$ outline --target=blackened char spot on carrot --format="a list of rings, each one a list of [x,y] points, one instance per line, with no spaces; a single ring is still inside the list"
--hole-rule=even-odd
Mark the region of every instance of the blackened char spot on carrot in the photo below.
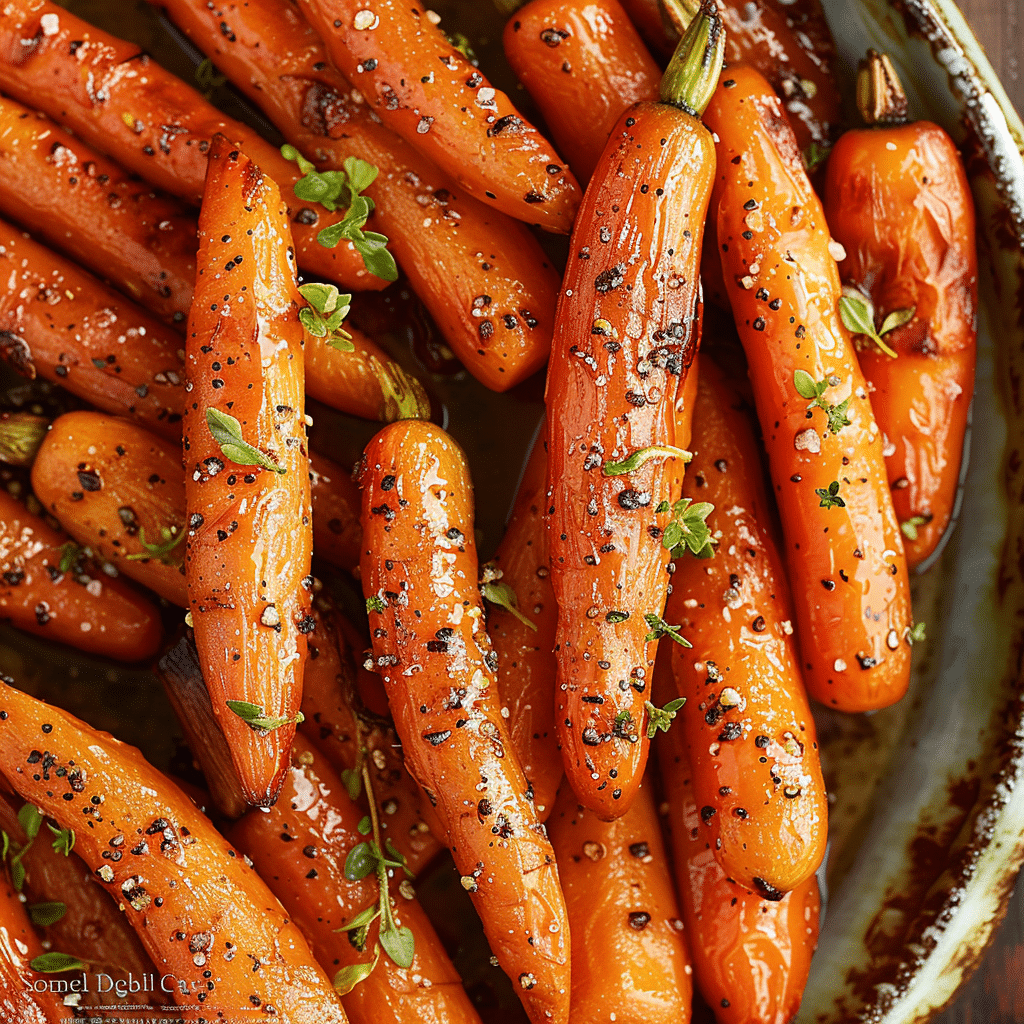
[[[604,294],[622,285],[624,278],[625,264],[619,263],[597,275],[595,279],[595,288],[599,293]]]

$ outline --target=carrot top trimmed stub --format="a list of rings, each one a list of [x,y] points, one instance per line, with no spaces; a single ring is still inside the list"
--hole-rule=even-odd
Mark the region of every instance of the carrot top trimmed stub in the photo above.
[[[301,306],[286,215],[276,186],[226,138],[218,135],[211,146],[209,175],[200,221],[199,273],[186,344],[187,402],[184,419],[187,531],[185,562],[190,608],[203,674],[247,799],[258,806],[273,803],[286,770],[301,698],[301,682],[307,647],[303,634],[313,628],[309,613],[312,530],[304,416]]]
[[[648,751],[648,712],[655,639],[669,631],[661,618],[667,594],[669,553],[661,538],[672,521],[687,453],[676,447],[676,406],[699,343],[699,266],[703,225],[714,174],[713,141],[696,116],[712,94],[721,64],[722,33],[714,5],[709,3],[686,35],[662,82],[662,103],[639,103],[621,117],[597,166],[578,218],[559,307],[546,396],[549,417],[547,522],[553,587],[558,602],[556,719],[566,772],[581,803],[606,820],[625,812],[642,777]]]

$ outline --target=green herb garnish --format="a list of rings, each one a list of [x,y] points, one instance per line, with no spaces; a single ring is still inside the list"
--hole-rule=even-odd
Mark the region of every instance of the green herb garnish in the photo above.
[[[47,823],[47,827],[53,834],[55,838],[52,842],[52,847],[56,853],[60,853],[67,857],[75,846],[75,832],[71,829],[63,829]]]
[[[165,527],[160,527],[161,543],[150,543],[146,541],[144,528],[140,527],[139,532],[139,542],[144,550],[126,555],[126,560],[143,560],[156,559],[167,565],[181,565],[181,559],[172,557],[172,553],[186,536],[186,531],[179,527]]]
[[[289,723],[299,724],[305,720],[301,711],[290,717],[267,717],[262,706],[243,701],[229,700],[225,702],[229,709],[255,730],[264,731],[271,731]]]
[[[926,624],[920,621],[908,630],[906,638],[908,643],[912,645],[926,640]]]
[[[536,624],[528,618],[519,610],[517,597],[512,587],[508,583],[500,582],[501,572],[489,563],[483,567],[480,588],[481,595],[484,599],[508,612],[524,625],[535,632],[539,629]]]
[[[917,541],[919,528],[929,523],[932,516],[915,515],[900,524],[901,531],[906,538],[911,541]]]
[[[832,481],[827,488],[815,488],[815,494],[820,498],[819,507],[827,509],[834,507],[845,507],[846,503],[839,495],[839,488],[840,486],[838,481]]]
[[[280,474],[287,473],[287,468],[279,465],[266,454],[244,441],[239,421],[230,415],[212,407],[206,410],[206,420],[210,431],[225,458],[239,465],[249,465],[258,466]]]
[[[194,79],[199,90],[203,95],[205,99],[209,100],[213,91],[225,85],[227,81],[226,77],[218,73],[210,58],[204,58],[194,70]]]
[[[691,498],[683,498],[672,504],[664,500],[655,509],[656,513],[672,512],[672,519],[665,528],[661,539],[662,547],[670,551],[673,558],[681,558],[688,551],[700,558],[709,558],[714,556],[714,549],[711,531],[706,522],[707,517],[714,509],[714,505],[706,502],[693,503]]]
[[[680,625],[673,626],[666,623],[664,619],[652,613],[646,613],[643,618],[651,631],[645,636],[645,643],[657,640],[664,636],[668,636],[674,641],[684,647],[691,649],[692,645],[679,633]]]
[[[299,310],[299,319],[306,331],[315,338],[325,339],[329,346],[343,352],[354,352],[355,348],[350,333],[340,326],[351,309],[351,294],[342,294],[333,284],[311,283],[299,287],[299,292],[309,305]]]
[[[41,927],[46,927],[55,923],[66,914],[66,904],[55,901],[31,905],[27,908],[32,922]]]
[[[844,288],[844,292],[839,302],[840,317],[844,325],[851,333],[863,335],[873,340],[883,352],[893,358],[897,358],[897,353],[882,340],[884,335],[911,320],[916,313],[916,307],[893,311],[887,315],[880,330],[876,331],[874,323],[874,311],[871,302],[856,289]]]
[[[40,955],[31,960],[29,964],[30,968],[41,973],[60,973],[71,970],[84,970],[86,966],[84,962],[72,955],[58,952],[48,952]]]
[[[679,458],[686,462],[692,461],[692,453],[680,448],[668,445],[654,445],[636,451],[625,459],[617,462],[611,461],[604,463],[602,471],[605,476],[615,476],[624,475],[635,471],[654,458]]]
[[[822,397],[827,389],[840,383],[840,378],[832,376],[816,382],[811,375],[803,370],[796,370],[794,374],[794,385],[799,395],[809,401],[808,410],[818,407],[826,412],[829,432],[836,434],[851,422],[847,416],[850,397],[837,404],[831,404]]]
[[[667,703],[663,708],[659,708],[649,701],[645,701],[644,705],[648,712],[649,718],[647,729],[647,738],[652,740],[658,731],[668,731],[678,711],[686,702],[686,697],[679,697]]]
[[[58,567],[61,573],[67,573],[76,567],[78,563],[85,553],[85,549],[72,541],[63,543],[60,549],[60,556]]]

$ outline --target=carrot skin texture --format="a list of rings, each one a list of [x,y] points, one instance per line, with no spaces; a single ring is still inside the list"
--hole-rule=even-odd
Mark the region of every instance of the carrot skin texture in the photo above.
[[[528,787],[499,705],[492,651],[485,630],[477,582],[472,490],[463,453],[443,431],[429,423],[406,421],[387,426],[366,446],[362,474],[364,550],[360,573],[366,598],[386,605],[369,613],[375,663],[384,681],[407,766],[436,807],[458,869],[482,919],[491,948],[514,985],[532,1021],[566,1024],[569,1006],[569,934],[553,851],[528,795]]]
[[[820,900],[817,877],[812,875],[780,901],[767,901],[733,883],[720,866],[703,831],[691,785],[691,776],[682,732],[674,728],[658,743],[661,774],[670,825],[672,853],[680,903],[693,960],[694,980],[705,1001],[713,1008],[718,1024],[790,1024],[799,1007],[818,937]]]
[[[292,185],[302,174],[254,130],[221,114],[202,95],[140,52],[140,47],[97,29],[49,0],[12,0],[0,15],[0,88],[14,99],[40,110],[131,171],[165,191],[198,205],[202,197],[209,146],[216,133],[227,135],[279,183],[289,205],[299,263],[304,269],[351,289],[376,290],[387,284],[367,271],[359,255],[347,242],[329,250],[315,241],[318,232],[343,216],[320,209],[313,225],[292,193]],[[42,27],[43,17],[57,30],[48,34]]]
[[[488,607],[488,630],[498,661],[498,683],[502,706],[509,709],[508,726],[525,774],[532,787],[538,816],[542,822],[551,814],[564,772],[554,724],[554,691],[557,666],[554,652],[557,611],[550,581],[547,533],[544,522],[547,459],[542,435],[536,442],[525,469],[507,529],[492,561],[503,574],[501,582],[508,584],[516,594],[519,610],[537,626],[536,632],[496,604]]]
[[[690,1020],[692,993],[690,961],[652,787],[649,781],[642,786],[628,812],[611,822],[603,822],[580,805],[568,784],[563,784],[547,827],[557,856],[574,940],[573,977],[570,1024],[609,1020],[612,1013],[619,1024],[685,1024]]]
[[[935,549],[949,524],[955,500],[976,361],[977,267],[974,209],[970,189],[955,145],[943,129],[926,121],[913,124],[851,131],[842,136],[831,156],[826,176],[825,207],[830,229],[847,253],[839,268],[842,280],[869,287],[879,325],[892,310],[916,308],[913,320],[885,334],[886,343],[899,354],[895,361],[870,343],[859,347],[858,355],[863,373],[872,386],[871,400],[878,424],[896,450],[885,459],[897,517],[903,523],[915,516],[930,517],[904,545],[911,570],[923,562]]]
[[[683,466],[677,458],[655,459],[628,475],[603,476],[602,466],[649,446],[676,444],[676,402],[699,344],[698,275],[702,229],[714,172],[712,137],[695,118],[665,104],[637,104],[620,118],[585,196],[571,244],[547,382],[548,434],[547,522],[552,584],[558,605],[556,719],[566,773],[581,803],[606,820],[625,812],[641,780],[648,753],[645,709],[654,652],[644,614],[662,614],[667,593],[669,554],[659,536],[671,516],[655,511],[661,502],[678,500]]]
[[[508,96],[493,87],[429,18],[419,0],[380,0],[371,12],[373,24],[364,25],[362,0],[300,0],[301,9],[323,41],[334,65],[357,87],[386,126],[440,166],[469,194],[515,218],[561,234],[569,234],[580,200],[580,189],[571,172],[544,137],[518,113]]]
[[[671,56],[678,41],[678,33],[668,24],[668,20],[664,15],[659,0],[622,0],[622,6],[626,10],[631,21],[652,51],[665,60]]]
[[[183,438],[188,526],[185,553],[186,578],[197,646],[214,709],[229,745],[247,799],[260,806],[272,803],[287,767],[294,724],[259,733],[226,706],[228,698],[260,705],[269,717],[294,717],[299,709],[307,645],[302,634],[309,619],[308,581],[312,542],[309,478],[304,419],[302,329],[297,316],[300,305],[286,214],[275,184],[225,138],[218,135],[211,147],[207,194],[200,217],[199,274],[186,343],[186,370],[190,401],[185,410]],[[239,422],[243,438],[287,471],[234,464],[214,439],[205,417],[209,409],[229,412]]]
[[[76,830],[75,852],[90,866],[114,900],[125,903],[125,914],[161,974],[170,974],[185,984],[174,988],[173,996],[190,1021],[223,1013],[233,1019],[245,1019],[251,1006],[253,1019],[266,1019],[263,1004],[271,1003],[283,1018],[301,1024],[345,1024],[346,1017],[330,985],[299,932],[262,881],[178,787],[147,763],[137,750],[4,683],[0,688],[0,768],[14,790],[62,827]],[[62,773],[39,779],[37,747],[45,747]],[[188,941],[175,941],[175,933],[184,933]]]
[[[683,496],[715,505],[710,528],[722,531],[713,559],[703,560],[687,555],[677,561],[665,615],[693,645],[691,650],[672,644],[670,656],[676,691],[688,701],[674,728],[684,730],[692,773],[694,798],[703,812],[701,830],[727,875],[748,889],[786,891],[796,888],[820,866],[827,838],[827,801],[818,754],[815,727],[799,670],[799,655],[792,634],[793,611],[781,558],[767,526],[772,514],[762,484],[762,469],[757,441],[735,394],[713,361],[703,360],[694,416],[693,458],[684,477]]]
[[[618,0],[533,0],[509,19],[503,34],[504,51],[512,69],[538,105],[561,152],[568,154],[571,167],[581,185],[586,185],[606,145],[608,136],[623,111],[637,101],[657,100],[661,72]]]
[[[862,711],[899,701],[909,685],[911,608],[906,562],[886,477],[881,438],[850,337],[839,317],[840,285],[823,210],[808,181],[778,99],[758,72],[740,65],[728,69],[704,119],[718,135],[718,173],[712,205],[727,292],[747,358],[785,537],[787,568],[794,601],[805,683],[814,699],[844,711]],[[847,424],[836,434],[828,433],[825,411],[809,408],[793,384],[795,371],[804,369],[815,381],[839,377],[824,395],[829,404],[849,400]],[[844,507],[822,507],[819,493],[837,481]]]
[[[559,277],[536,239],[524,225],[464,193],[436,165],[374,119],[366,104],[351,101],[352,86],[330,63],[323,43],[294,7],[283,8],[274,0],[229,1],[210,8],[204,0],[168,0],[162,4],[176,24],[245,95],[262,108],[287,139],[322,169],[342,170],[346,157],[359,157],[380,168],[378,178],[364,192],[377,204],[367,226],[386,235],[395,258],[452,349],[476,378],[493,390],[504,391],[539,370],[548,358]],[[317,398],[316,378],[309,367],[309,390]],[[219,26],[227,18],[233,39],[225,36]]]
[[[306,938],[317,961],[330,976],[347,966],[372,962],[378,939],[379,919],[370,926],[363,952],[356,949],[343,927],[379,898],[375,875],[356,881],[349,880],[344,873],[347,854],[366,839],[357,829],[365,811],[349,798],[341,781],[324,756],[302,736],[295,737],[290,766],[278,803],[267,812],[252,810],[231,828],[229,838],[243,854],[248,855]],[[351,1024],[376,1024],[381,1021],[419,1020],[428,1024],[479,1024],[479,1019],[452,964],[420,904],[399,894],[399,884],[406,875],[392,872],[391,893],[398,924],[413,930],[415,954],[411,967],[403,970],[382,952],[376,968],[341,1000]]]

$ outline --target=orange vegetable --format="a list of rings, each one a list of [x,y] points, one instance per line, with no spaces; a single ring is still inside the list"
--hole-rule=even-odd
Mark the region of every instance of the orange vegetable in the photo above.
[[[215,713],[228,742],[245,795],[253,804],[272,805],[286,770],[301,694],[309,618],[312,531],[304,414],[302,351],[303,329],[297,316],[300,304],[286,213],[275,184],[222,135],[210,147],[207,191],[200,217],[199,277],[185,344],[189,402],[185,411],[183,436],[188,532],[185,549],[186,580],[196,643]],[[226,704],[230,699],[260,708],[258,719],[279,722],[273,729],[252,726]]]
[[[368,606],[375,664],[384,682],[407,766],[436,808],[464,887],[471,893],[492,949],[534,1022],[566,1024],[569,1006],[569,934],[553,851],[537,816],[500,705],[495,680],[496,660],[486,634],[478,589],[472,494],[465,457],[441,429],[420,421],[405,421],[387,426],[366,446],[362,475],[364,550],[360,573]]]
[[[627,12],[631,20],[651,50],[666,60],[671,56],[678,42],[678,33],[665,14],[660,0],[622,0],[622,5]]]
[[[851,340],[839,316],[840,283],[824,213],[809,183],[779,101],[764,78],[753,69],[730,67],[705,116],[709,127],[718,133],[718,173],[712,205],[728,297],[746,354],[786,541],[787,568],[794,600],[805,681],[812,697],[844,711],[862,711],[889,705],[904,695],[909,682],[911,609],[906,561],[886,478],[882,442]]]

